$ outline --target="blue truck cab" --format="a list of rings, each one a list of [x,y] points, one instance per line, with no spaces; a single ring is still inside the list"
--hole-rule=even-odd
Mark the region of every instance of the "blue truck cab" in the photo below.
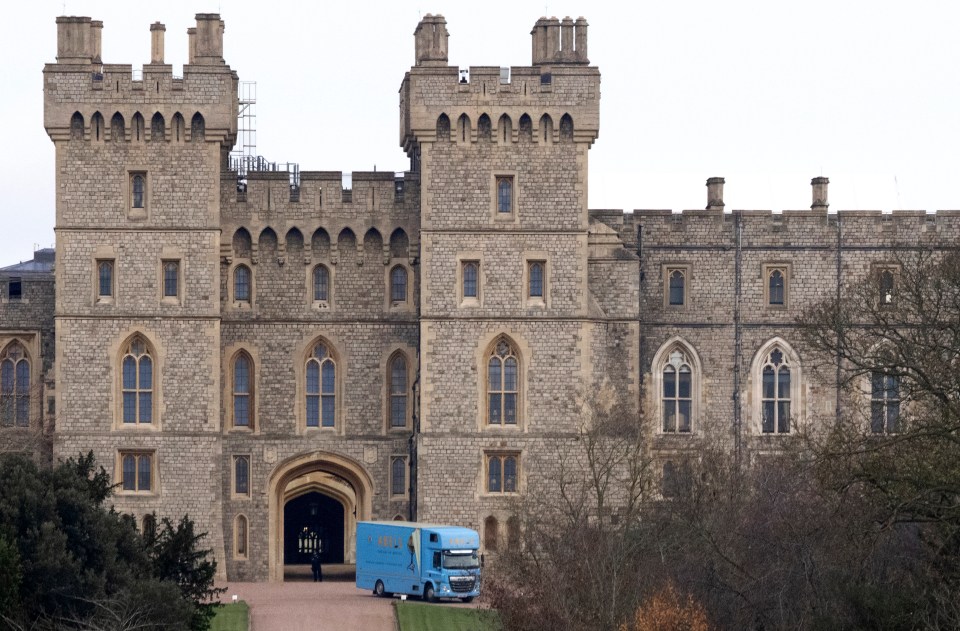
[[[410,522],[391,521],[387,522],[358,522],[356,533],[356,588],[372,590],[376,596],[389,596],[393,594],[417,595],[428,601],[434,601],[438,598],[459,598],[466,602],[471,601],[480,594],[481,565],[479,550],[479,534],[474,530],[461,527]]]

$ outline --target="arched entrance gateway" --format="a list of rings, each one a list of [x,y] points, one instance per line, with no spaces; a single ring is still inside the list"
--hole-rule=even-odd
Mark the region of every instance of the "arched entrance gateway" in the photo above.
[[[355,563],[355,534],[357,521],[371,519],[372,479],[360,463],[341,455],[327,452],[317,451],[291,458],[277,465],[269,479],[269,576],[271,581],[284,581],[284,565],[308,563],[314,550],[321,550],[323,563]]]

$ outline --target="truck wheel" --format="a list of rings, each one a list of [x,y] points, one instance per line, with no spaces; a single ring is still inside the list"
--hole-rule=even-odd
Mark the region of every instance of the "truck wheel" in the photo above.
[[[385,597],[385,590],[383,582],[381,580],[377,580],[375,586],[374,591],[374,595],[381,597]]]
[[[474,597],[472,596],[467,596],[469,597],[464,597],[461,599],[463,603],[471,603],[474,599]]]
[[[436,598],[434,589],[431,584],[427,584],[424,590],[423,595],[423,599],[428,602],[432,603],[436,602]]]

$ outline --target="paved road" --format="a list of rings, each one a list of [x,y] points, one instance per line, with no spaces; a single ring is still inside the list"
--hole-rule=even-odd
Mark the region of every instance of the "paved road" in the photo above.
[[[352,572],[336,567],[324,568],[324,583],[315,583],[309,580],[309,568],[288,575],[285,583],[227,583],[227,591],[222,597],[223,602],[230,602],[234,594],[251,606],[251,631],[395,631],[395,618],[391,599],[376,598],[367,591],[356,589]]]

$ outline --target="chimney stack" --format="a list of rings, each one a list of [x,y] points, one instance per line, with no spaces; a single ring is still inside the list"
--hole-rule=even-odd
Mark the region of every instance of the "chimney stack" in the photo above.
[[[91,28],[90,32],[91,38],[91,50],[92,62],[96,64],[102,63],[101,54],[101,40],[102,36],[103,22],[98,20],[92,20],[90,24]]]
[[[711,210],[723,211],[725,205],[723,199],[723,189],[725,182],[724,177],[711,177],[705,182],[708,189],[708,201],[706,209]]]
[[[542,16],[536,23],[531,31],[532,41],[532,66],[558,64],[588,64],[587,51],[587,22],[582,16],[575,21],[569,17],[565,17],[562,21],[555,17],[547,18]]]
[[[195,64],[196,48],[196,27],[192,27],[187,29],[188,39],[188,64]]]
[[[449,34],[446,28],[445,18],[441,15],[432,15],[427,13],[415,29],[415,66],[446,66],[448,62],[448,42]]]
[[[201,65],[219,65],[224,64],[223,55],[223,41],[224,23],[220,18],[219,14],[196,14],[196,31],[193,39],[194,63]]]
[[[822,213],[826,213],[829,205],[828,200],[828,190],[829,178],[822,177],[816,177],[811,180],[812,190],[812,201],[811,210]]]
[[[92,57],[93,39],[91,18],[87,17],[62,16],[56,18],[57,30],[57,63],[74,64],[90,64]]]
[[[150,25],[151,39],[151,64],[164,64],[164,47],[165,27],[161,22],[156,22]]]

